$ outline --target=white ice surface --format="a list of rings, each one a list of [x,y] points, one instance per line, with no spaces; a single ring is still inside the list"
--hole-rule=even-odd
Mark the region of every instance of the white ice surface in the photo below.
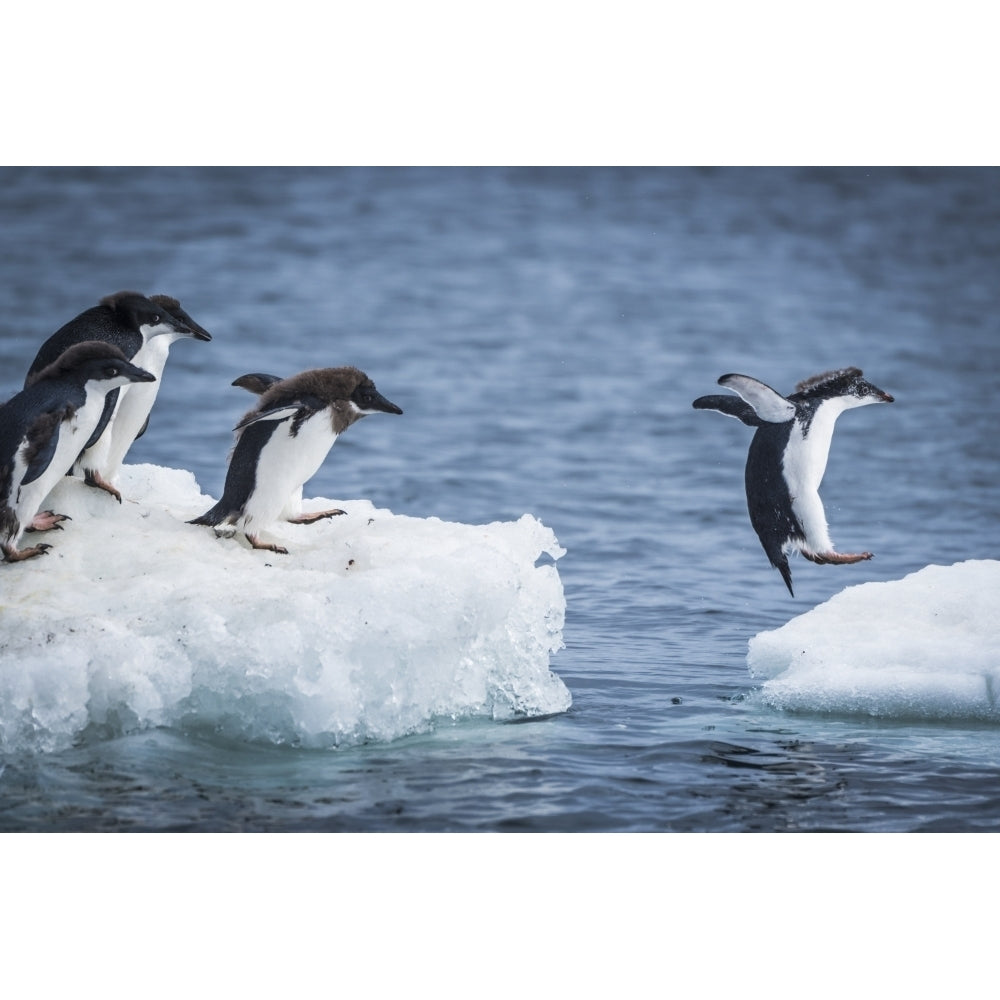
[[[288,547],[289,555],[251,550],[242,537],[218,539],[211,528],[185,524],[214,504],[186,471],[144,465],[123,467],[119,483],[125,503],[67,477],[44,505],[72,517],[63,530],[27,537],[52,543],[49,554],[18,564],[0,564],[0,749],[57,749],[87,735],[111,736],[151,726],[176,726],[250,740],[321,747],[395,738],[434,727],[435,721],[479,717],[501,720],[560,713],[572,703],[568,689],[549,669],[550,656],[562,646],[565,599],[554,560],[564,553],[551,530],[527,514],[516,521],[477,526],[395,515],[362,500],[305,500],[304,511],[342,507],[348,514],[311,525],[278,524],[263,536]]]
[[[758,695],[771,706],[784,709],[907,719],[954,719],[1000,721],[1000,561],[980,560],[945,566],[929,566],[898,581],[855,585],[778,629],[759,634],[750,641],[747,660],[752,678],[763,682]]]

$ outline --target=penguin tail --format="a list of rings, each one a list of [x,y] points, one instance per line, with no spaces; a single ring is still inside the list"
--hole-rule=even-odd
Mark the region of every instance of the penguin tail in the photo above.
[[[233,513],[229,508],[220,501],[204,514],[187,522],[195,525],[216,526],[227,520]]]
[[[777,561],[772,560],[773,564],[779,571],[791,596],[794,598],[794,592],[792,584],[792,578],[787,556],[782,552]]]
[[[778,543],[772,538],[761,536],[762,545],[771,565],[779,571],[786,586],[791,596],[795,597],[792,583],[792,577],[787,555],[786,546]]]

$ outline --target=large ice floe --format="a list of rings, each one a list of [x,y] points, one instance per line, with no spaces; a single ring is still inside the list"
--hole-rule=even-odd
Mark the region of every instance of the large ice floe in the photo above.
[[[929,566],[898,581],[854,585],[780,628],[757,635],[750,642],[747,660],[752,678],[764,681],[757,695],[775,708],[905,719],[1000,721],[1000,561],[979,559],[948,566]]]
[[[560,713],[572,703],[568,688],[549,670],[550,656],[562,646],[565,599],[554,561],[564,553],[551,530],[528,514],[516,521],[477,526],[393,514],[366,501],[305,500],[303,511],[341,507],[347,514],[311,525],[277,524],[266,535],[289,549],[288,555],[252,550],[241,538],[217,538],[213,530],[184,523],[212,506],[189,472],[139,464],[123,468],[119,483],[125,501],[120,507],[105,494],[67,477],[44,504],[73,518],[63,530],[46,535],[53,548],[45,555],[20,564],[0,564],[0,749],[58,749],[82,738],[110,737],[152,726],[175,726],[239,739],[318,747],[386,740],[429,729],[441,721],[478,717],[501,720]]]

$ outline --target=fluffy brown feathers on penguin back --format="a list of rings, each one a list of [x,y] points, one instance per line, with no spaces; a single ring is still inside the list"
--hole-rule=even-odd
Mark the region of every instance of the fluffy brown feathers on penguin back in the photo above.
[[[256,412],[287,405],[299,400],[308,401],[303,404],[311,409],[318,402],[331,409],[331,420],[333,431],[338,435],[363,415],[350,402],[351,396],[360,385],[369,380],[367,374],[352,366],[312,369],[279,381],[268,388],[261,396]]]
[[[345,367],[313,369],[294,375],[275,383],[263,392],[256,410],[265,410],[288,404],[301,397],[314,397],[329,405],[338,400],[348,400],[358,386],[368,379],[365,373],[352,366]]]

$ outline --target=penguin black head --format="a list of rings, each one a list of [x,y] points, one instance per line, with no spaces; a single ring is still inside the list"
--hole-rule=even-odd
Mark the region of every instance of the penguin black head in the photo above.
[[[895,398],[863,378],[862,370],[853,366],[845,369],[829,371],[802,381],[796,387],[796,393],[799,399],[813,399],[820,400],[845,396],[852,406],[857,406],[880,402],[893,402]]]
[[[157,294],[150,297],[150,301],[166,310],[171,316],[180,321],[188,330],[191,337],[204,341],[211,341],[212,337],[210,333],[193,320],[190,316],[180,305],[178,300],[170,296]]]
[[[147,382],[156,381],[155,376],[130,362],[122,351],[115,345],[102,341],[86,341],[67,348],[51,365],[39,372],[35,381],[70,377],[81,383],[118,379],[124,384],[128,382]]]
[[[373,381],[365,374],[356,369],[349,369],[359,377],[357,384],[349,398],[363,415],[375,412],[385,412],[400,415],[404,412],[395,404],[389,401],[378,392]]]
[[[132,291],[120,291],[102,299],[99,304],[112,310],[118,320],[131,329],[141,333],[145,327],[150,333],[175,333],[183,335],[194,336],[194,332],[181,318],[172,313],[162,304],[155,302],[140,293]]]

